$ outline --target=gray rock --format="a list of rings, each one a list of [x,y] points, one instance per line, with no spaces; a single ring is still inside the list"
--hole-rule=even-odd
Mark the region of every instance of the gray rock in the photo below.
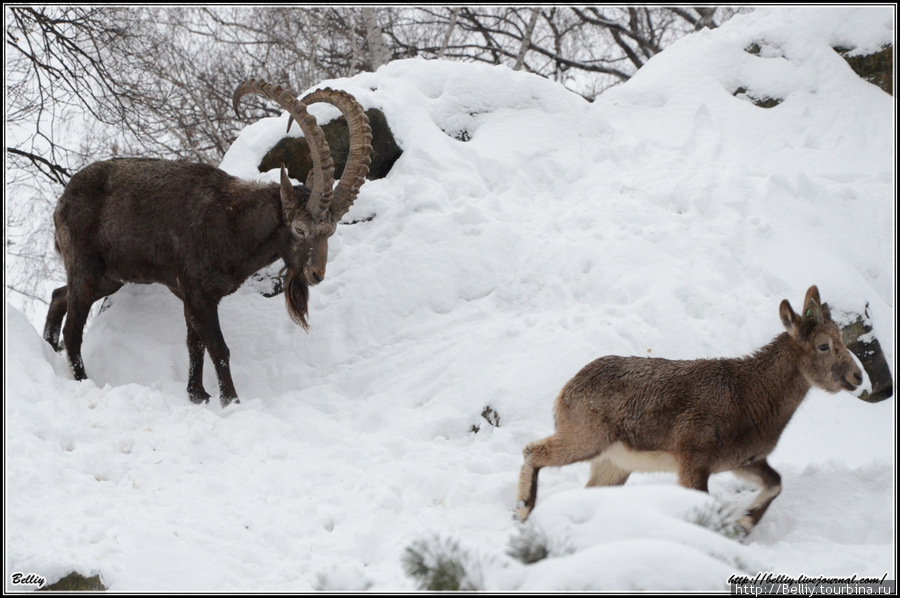
[[[874,335],[867,304],[863,315],[853,313],[843,314],[839,321],[842,334],[842,339],[847,347],[860,361],[868,374],[872,388],[872,392],[865,391],[858,397],[862,400],[873,403],[882,401],[893,396],[892,377],[882,349],[878,340]]]

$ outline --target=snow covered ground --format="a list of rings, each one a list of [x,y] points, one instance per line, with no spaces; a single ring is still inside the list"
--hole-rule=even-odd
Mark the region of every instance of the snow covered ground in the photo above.
[[[38,574],[51,583],[70,571],[100,573],[109,590],[128,592],[205,591],[416,590],[401,561],[408,546],[439,538],[466,551],[474,587],[492,590],[723,590],[730,575],[895,576],[895,400],[867,405],[847,393],[810,392],[769,461],[782,473],[784,491],[749,537],[737,542],[691,522],[717,505],[746,505],[754,489],[729,473],[712,477],[710,496],[678,487],[672,474],[637,474],[622,488],[585,489],[587,464],[543,471],[537,507],[525,529],[548,538],[552,556],[528,566],[505,554],[525,527],[512,519],[522,448],[552,432],[551,404],[562,385],[585,363],[603,354],[689,358],[748,354],[782,331],[777,306],[786,297],[797,309],[811,283],[835,309],[861,311],[867,302],[878,338],[894,368],[895,319],[894,104],[890,95],[857,77],[831,46],[876,50],[893,39],[893,9],[885,8],[766,8],[683,39],[650,61],[633,79],[590,104],[551,82],[501,67],[409,60],[329,83],[384,111],[404,152],[387,178],[366,183],[347,220],[375,215],[371,221],[343,227],[331,239],[327,280],[311,291],[309,334],[290,322],[281,298],[267,299],[247,288],[223,300],[220,312],[241,404],[196,406],[186,399],[187,359],[181,304],[161,286],[125,287],[90,325],[83,352],[90,381],[73,382],[62,354],[55,354],[21,313],[7,305],[5,376],[5,542],[7,590],[34,589],[10,584],[12,573]],[[223,168],[242,177],[278,178],[253,172],[259,158],[284,132],[281,117],[249,125],[223,161]],[[754,106],[739,89],[754,97],[783,98],[775,109]],[[337,114],[330,106],[312,107],[321,122]],[[496,427],[481,415],[488,405],[500,419]],[[212,367],[206,367],[206,388],[217,388]]]

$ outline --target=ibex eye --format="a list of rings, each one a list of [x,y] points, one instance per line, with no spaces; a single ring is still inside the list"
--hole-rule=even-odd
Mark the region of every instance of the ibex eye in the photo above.
[[[827,344],[821,344],[818,346],[818,350],[822,352],[828,352],[830,348],[829,344],[825,343]]]

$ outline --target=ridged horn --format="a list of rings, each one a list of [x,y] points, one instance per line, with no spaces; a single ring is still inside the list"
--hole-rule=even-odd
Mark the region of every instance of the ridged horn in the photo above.
[[[239,104],[242,97],[247,94],[255,94],[267,97],[287,111],[292,119],[298,122],[310,148],[310,153],[313,164],[313,179],[310,197],[305,210],[316,220],[321,220],[329,214],[332,206],[334,179],[334,163],[322,129],[318,125],[315,118],[307,112],[307,105],[299,100],[281,86],[276,86],[257,79],[251,79],[239,84],[233,95],[233,108],[239,116]]]
[[[331,220],[336,223],[348,212],[363,185],[371,163],[372,145],[372,132],[364,109],[352,95],[344,91],[326,88],[310,92],[300,101],[307,105],[319,102],[329,103],[337,107],[345,117],[349,128],[349,147],[347,161],[342,176],[335,189],[331,207]]]

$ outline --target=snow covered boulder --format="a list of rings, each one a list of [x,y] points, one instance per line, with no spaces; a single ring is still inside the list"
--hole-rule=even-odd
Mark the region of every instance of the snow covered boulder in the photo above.
[[[384,178],[403,152],[396,141],[384,113],[375,107],[365,110],[372,130],[372,156],[367,179],[372,180]],[[306,181],[308,173],[312,170],[312,162],[307,141],[304,137],[285,136],[264,156],[258,167],[260,172],[266,172],[280,167],[282,163],[287,167],[289,175],[295,180]],[[335,175],[340,178],[346,162],[349,139],[349,132],[346,121],[342,115],[327,123],[319,123],[331,150],[335,165]]]

